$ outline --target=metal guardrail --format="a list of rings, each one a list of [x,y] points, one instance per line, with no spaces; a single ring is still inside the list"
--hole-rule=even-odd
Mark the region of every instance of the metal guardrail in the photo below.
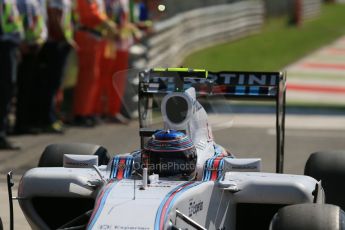
[[[294,6],[292,16],[293,14],[292,21],[292,22],[298,26],[302,25],[305,21],[314,18],[320,14],[321,10],[322,0],[294,0]]]
[[[178,14],[182,13],[199,8],[212,6],[216,5],[232,3],[240,1],[244,1],[242,0],[186,0],[161,0],[160,3],[165,5],[166,9],[164,13],[164,14],[160,17],[165,19],[173,17]]]
[[[246,0],[238,2],[211,6],[196,9],[185,12],[155,24],[155,34],[149,38],[145,39],[141,44],[136,45],[131,48],[131,67],[137,69],[157,67],[168,67],[181,65],[185,57],[195,51],[219,43],[234,40],[259,32],[264,22],[265,12],[263,0]],[[133,86],[127,88],[123,101],[124,105],[125,114],[132,118],[137,117],[136,99],[138,98],[137,93],[129,90],[135,88],[136,81],[129,79],[127,83]]]
[[[155,26],[156,33],[146,42],[147,50],[145,58],[146,62],[145,67],[152,67],[161,66],[163,67],[180,65],[185,57],[191,53],[199,49],[222,42],[234,40],[260,31],[264,21],[264,5],[262,0],[249,0],[239,2],[206,7],[193,10],[179,14],[169,19],[159,22]],[[144,63],[142,59],[138,59],[133,62],[134,67],[142,68]]]
[[[321,13],[321,10],[322,0],[302,0],[302,19],[303,21],[309,19],[313,18],[317,16]]]

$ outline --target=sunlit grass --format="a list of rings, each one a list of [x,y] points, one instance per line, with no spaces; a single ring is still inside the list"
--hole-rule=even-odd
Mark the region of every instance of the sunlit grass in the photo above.
[[[233,42],[225,43],[196,52],[185,59],[184,66],[194,68],[203,68],[214,71],[225,70],[248,70],[271,71],[279,70],[320,47],[329,43],[341,36],[345,34],[345,5],[325,5],[322,9],[322,14],[317,18],[307,22],[299,28],[294,26],[288,25],[288,18],[272,19],[268,20],[261,33]]]

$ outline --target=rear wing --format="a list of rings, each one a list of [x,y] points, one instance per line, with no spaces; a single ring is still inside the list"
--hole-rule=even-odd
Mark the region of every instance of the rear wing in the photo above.
[[[274,101],[276,106],[276,150],[277,154],[276,159],[276,173],[283,173],[284,155],[285,127],[286,80],[286,76],[285,72],[256,72],[234,71],[211,72],[200,69],[176,68],[155,68],[139,73],[139,99],[145,97],[156,94],[166,94],[172,92],[182,92],[190,87],[194,87],[197,95],[206,96],[221,96],[233,100],[259,100]],[[140,116],[143,113],[139,112]]]

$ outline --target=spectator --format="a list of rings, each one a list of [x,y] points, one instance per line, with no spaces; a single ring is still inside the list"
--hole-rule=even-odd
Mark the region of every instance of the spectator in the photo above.
[[[101,82],[99,98],[95,105],[99,114],[104,114],[112,121],[127,122],[127,120],[120,114],[122,98],[126,84],[126,77],[125,70],[127,70],[129,61],[128,54],[129,48],[133,42],[133,37],[131,31],[131,27],[129,11],[129,2],[126,0],[105,0],[105,3],[107,15],[113,22],[117,23],[119,35],[116,39],[110,40],[106,40],[103,44],[103,54],[101,57]],[[114,87],[113,81],[115,78],[116,90]],[[115,73],[116,77],[114,78]]]
[[[38,106],[39,88],[37,75],[39,62],[38,58],[40,50],[47,37],[47,30],[45,17],[46,13],[46,6],[44,1],[38,0],[17,0],[19,10],[23,20],[25,38],[20,47],[21,53],[21,60],[18,71],[17,94],[16,124],[15,131],[18,134],[38,132],[37,128],[38,124],[36,121],[39,115]]]
[[[37,99],[38,102],[36,110],[39,111],[39,116],[36,117],[36,122],[39,126],[41,131],[52,133],[63,133],[63,123],[57,118],[55,102],[55,97],[62,83],[68,56],[72,45],[74,47],[72,17],[72,4],[71,0],[49,0],[47,6],[47,10],[48,40],[44,45],[39,55],[40,65],[38,76],[39,96]]]
[[[79,63],[77,84],[75,88],[74,97],[74,105],[73,107],[74,121],[76,125],[91,126],[95,125],[96,121],[95,116],[96,115],[95,106],[98,100],[98,91],[100,88],[100,68],[99,70],[102,52],[102,44],[101,40],[106,37],[110,38],[114,38],[116,34],[116,27],[115,23],[109,20],[106,15],[105,10],[102,5],[101,0],[97,1],[93,1],[77,0],[77,7],[76,9],[78,21],[78,29],[75,37],[78,48],[78,53]]]
[[[101,63],[101,70],[102,82],[97,109],[98,113],[106,115],[110,121],[125,123],[129,122],[122,109],[124,97],[127,85],[127,71],[129,67],[129,50],[135,41],[139,41],[143,35],[140,29],[147,29],[147,26],[144,27],[144,20],[148,20],[148,12],[145,4],[141,4],[141,0],[136,6],[132,0],[105,0],[106,10],[108,17],[118,24],[119,32],[119,38],[115,41],[106,41],[103,46],[104,52]],[[141,17],[143,21],[139,21]],[[140,10],[138,13],[136,9]],[[134,14],[134,12],[140,15]]]
[[[147,32],[152,26],[152,21],[150,20],[149,11],[147,4],[142,0],[130,0],[134,2],[132,4],[131,17],[131,21],[136,24],[136,26],[142,30]]]
[[[7,117],[9,110],[16,80],[17,60],[17,53],[19,44],[23,36],[23,27],[20,18],[15,0],[0,0],[0,150],[12,150],[20,148],[13,144],[8,140],[6,136],[7,124]]]

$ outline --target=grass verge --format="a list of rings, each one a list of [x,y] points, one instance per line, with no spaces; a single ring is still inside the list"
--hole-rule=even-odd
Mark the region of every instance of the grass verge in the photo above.
[[[212,71],[229,70],[244,70],[275,71],[281,69],[318,48],[333,41],[345,33],[345,5],[332,4],[323,6],[321,15],[317,18],[313,20],[305,22],[303,26],[299,27],[288,25],[287,18],[271,19],[267,21],[261,33],[233,42],[217,45],[194,53],[185,59],[184,65],[193,68],[204,68]]]

